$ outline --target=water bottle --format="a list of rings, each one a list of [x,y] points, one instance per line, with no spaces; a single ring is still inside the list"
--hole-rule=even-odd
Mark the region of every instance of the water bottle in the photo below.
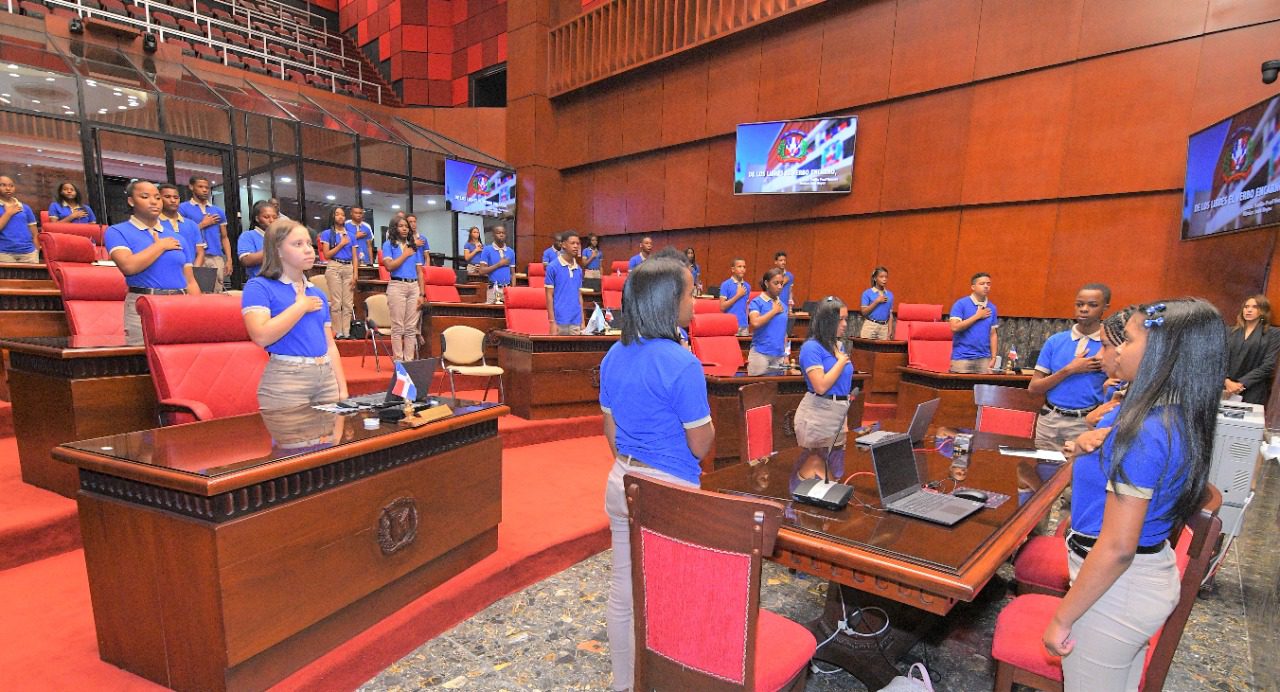
[[[1007,365],[1009,372],[1016,374],[1019,372],[1018,362],[1018,354],[1015,347],[1011,346],[1007,354]]]

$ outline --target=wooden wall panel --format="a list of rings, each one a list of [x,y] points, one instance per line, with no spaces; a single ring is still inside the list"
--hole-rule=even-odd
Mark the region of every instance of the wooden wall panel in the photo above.
[[[587,139],[588,154],[589,160],[594,161],[616,157],[623,152],[622,132],[627,123],[619,116],[622,102],[619,92],[614,89],[600,89],[597,96],[588,97],[589,110],[586,115],[582,136]]]
[[[560,198],[556,206],[556,210],[565,227],[579,230],[586,233],[595,231],[592,207],[594,192],[592,181],[592,173],[589,169],[563,173],[561,181]]]
[[[656,155],[645,155],[627,161],[626,214],[626,230],[630,233],[655,231],[661,229],[663,216],[663,199],[665,187],[665,166],[664,157]]]
[[[708,114],[708,69],[705,62],[682,57],[676,59],[669,68],[664,70],[663,78],[661,144],[665,146],[701,139],[705,134]]]
[[[823,27],[820,71],[818,75],[818,112],[830,112],[887,98],[893,49],[894,24],[897,4],[892,0],[876,0],[871,2],[843,3],[824,9],[828,18]]]
[[[879,215],[838,220],[820,220],[806,225],[812,231],[814,252],[813,271],[809,277],[797,276],[797,281],[809,284],[808,300],[818,300],[832,294],[839,297],[856,312],[861,292],[869,285],[870,272],[882,262],[879,256],[883,219]],[[896,293],[896,278],[891,271],[890,284]]]
[[[755,196],[734,196],[733,191],[733,170],[735,154],[734,148],[735,142],[733,137],[721,137],[707,143],[708,159],[706,182],[706,224],[710,226],[744,224],[754,222],[755,206]]]
[[[1196,295],[1211,301],[1225,314],[1233,314],[1248,296],[1262,291],[1267,281],[1268,267],[1264,260],[1273,254],[1276,234],[1274,229],[1264,229],[1187,242],[1179,240],[1176,231],[1170,235],[1162,295],[1166,297]],[[1168,201],[1177,217],[1181,208],[1181,195],[1177,195]]]
[[[1066,142],[1061,191],[1063,197],[1181,188],[1185,172],[1186,141],[1189,111],[1195,83],[1189,76],[1196,73],[1201,41],[1189,40],[1077,63],[1071,121]]]
[[[654,71],[649,71],[619,87],[619,111],[609,115],[626,124],[622,129],[622,151],[626,154],[652,150],[661,144],[663,89],[663,83],[661,73]]]
[[[1266,85],[1261,82],[1259,69],[1262,59],[1280,59],[1280,21],[1203,37],[1199,66],[1186,134],[1197,131],[1277,93],[1276,84]]]
[[[1265,291],[1259,291],[1265,293],[1272,305],[1272,323],[1280,322],[1280,282],[1280,238],[1275,237],[1277,233],[1273,228],[1265,232],[1272,233],[1272,252],[1255,258],[1253,262],[1261,262],[1266,260],[1268,269],[1265,284]]]
[[[705,286],[718,286],[729,277],[729,268],[734,258],[741,257],[748,262],[746,280],[754,284],[752,277],[756,272],[756,267],[752,267],[752,260],[756,256],[759,231],[754,227],[728,227],[712,229],[708,236],[708,249],[703,267]]]
[[[1035,316],[1054,313],[1055,308],[1064,307],[1045,304],[1046,277],[1045,265],[1050,255],[1058,213],[1057,203],[1045,203],[972,208],[962,211],[956,255],[956,266],[952,283],[952,292],[957,298],[970,290],[970,276],[981,271],[991,273],[993,281],[993,298],[1003,316]],[[1010,262],[1009,258],[1016,255],[1020,261]]]
[[[1023,0],[984,0],[981,9],[981,25],[974,71],[974,78],[982,79],[1070,61],[1077,55],[1084,0],[1053,0],[1034,2]]]
[[[813,284],[815,256],[815,232],[810,224],[793,223],[762,229],[759,235],[754,259],[748,259],[748,279],[755,290],[759,290],[760,282],[765,272],[774,266],[774,256],[777,251],[787,252],[788,268],[795,276],[792,299],[798,307],[813,294]],[[833,260],[836,253],[847,258],[842,247],[822,248],[825,255],[821,263],[825,265]]]
[[[556,125],[555,148],[555,156],[552,160],[561,168],[568,168],[586,163],[589,159],[589,143],[592,126],[590,120],[593,110],[591,100],[582,98],[571,98],[552,101],[553,117]],[[513,133],[512,139],[518,139],[523,133]]]
[[[691,228],[704,226],[706,219],[708,186],[708,147],[704,144],[696,144],[668,150],[665,157],[666,162],[662,211],[662,228]]]
[[[973,102],[963,179],[962,202],[968,204],[1054,198],[1058,193],[1072,92],[1072,70],[1043,70],[978,84],[973,89]]]
[[[627,167],[625,163],[611,162],[594,168],[592,176],[594,197],[593,204],[593,231],[600,235],[611,235],[625,232],[626,224],[626,207]]]
[[[1206,33],[1275,19],[1276,7],[1274,0],[1210,0],[1205,29]]]
[[[891,281],[898,289],[898,303],[938,303],[944,305],[944,312],[958,296],[953,294],[959,231],[960,212],[955,210],[938,211],[884,216],[881,229],[877,263],[887,267],[892,275]]]
[[[1180,0],[1174,3],[1167,0],[1125,0],[1119,3],[1112,0],[1085,0],[1079,47],[1079,57],[1093,56],[1167,41],[1199,34],[1204,29],[1208,0]]]
[[[761,65],[760,42],[754,31],[749,36],[736,36],[726,40],[723,46],[707,55],[708,74],[707,87],[706,134],[711,135],[735,132],[737,123],[753,122],[758,120],[759,77]]]
[[[894,29],[892,63],[889,96],[898,96],[922,92],[963,83],[972,80],[979,32],[981,0],[899,0]]]
[[[824,22],[818,13],[808,13],[801,16],[789,17],[777,23],[789,26],[766,32],[761,41],[761,56],[757,113],[756,118],[761,121],[790,119],[812,115],[816,112],[819,81],[813,77],[820,74]]]
[[[895,102],[890,107],[881,204],[883,210],[902,210],[954,205],[960,202],[970,115],[973,94],[972,90],[958,89]]]

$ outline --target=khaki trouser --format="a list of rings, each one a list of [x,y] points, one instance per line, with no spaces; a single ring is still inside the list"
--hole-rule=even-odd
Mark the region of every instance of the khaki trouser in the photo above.
[[[859,338],[875,340],[888,340],[890,337],[888,324],[880,324],[865,318],[860,329]]]
[[[334,260],[328,263],[325,272],[325,279],[327,283],[330,304],[331,322],[336,336],[345,337],[349,336],[354,307],[353,268],[351,264],[344,264]]]
[[[486,295],[486,304],[502,304],[504,299],[505,285],[489,284]]]
[[[0,252],[0,262],[13,263],[39,263],[39,255],[38,251],[34,251],[27,253],[6,253]]]
[[[144,341],[140,317],[137,311],[136,304],[141,294],[129,292],[125,295],[124,306],[124,328],[127,345],[143,345]]]
[[[584,269],[584,278],[590,278],[597,279],[602,278],[602,273],[600,269]]]
[[[393,359],[399,361],[416,359],[420,314],[418,307],[420,292],[417,280],[410,282],[392,280],[388,283],[386,295],[391,318],[391,339]]]
[[[334,403],[339,399],[339,386],[331,364],[290,363],[272,358],[265,367],[257,393],[260,409],[265,410],[288,408],[305,404],[312,405]]]
[[[203,266],[207,268],[215,268],[217,271],[217,278],[214,289],[215,293],[225,292],[225,281],[227,274],[227,267],[226,258],[222,256],[213,256],[205,255]]]
[[[1036,448],[1041,449],[1061,451],[1067,441],[1072,441],[1081,434],[1090,430],[1090,426],[1086,421],[1085,417],[1070,417],[1054,411],[1039,415],[1036,426],[1035,437]]]
[[[564,325],[556,324],[553,334],[561,336],[574,335],[579,335],[582,333],[582,329],[581,325]]]
[[[985,374],[990,372],[990,357],[985,358],[969,359],[958,360],[954,359],[950,361],[950,371],[954,373],[981,374]]]
[[[751,376],[770,375],[778,375],[785,373],[786,363],[785,356],[772,356],[761,353],[753,348],[749,350],[747,361],[747,375]]]

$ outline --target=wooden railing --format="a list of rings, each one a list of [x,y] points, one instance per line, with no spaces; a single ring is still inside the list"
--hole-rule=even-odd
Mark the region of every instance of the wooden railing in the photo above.
[[[824,1],[820,0],[610,0],[552,29],[549,42],[549,87],[551,96],[560,95],[635,67],[667,57]]]

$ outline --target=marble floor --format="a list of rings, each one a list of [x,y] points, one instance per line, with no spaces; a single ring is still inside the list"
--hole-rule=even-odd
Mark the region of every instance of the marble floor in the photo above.
[[[470,690],[542,690],[607,689],[610,675],[604,616],[610,554],[606,551],[505,599],[417,649],[362,686],[361,690],[465,689]],[[1210,690],[1280,690],[1280,552],[1274,545],[1280,523],[1280,463],[1264,463],[1253,502],[1247,514],[1241,536],[1225,555],[1212,586],[1204,588],[1184,634],[1164,689],[1174,692]],[[991,690],[995,670],[989,656],[994,622],[1001,607],[1011,598],[1012,568],[1008,564],[974,602],[959,605],[898,664],[904,670],[912,660],[923,661],[935,675],[935,690]],[[827,587],[823,581],[766,563],[761,597],[763,606],[802,622],[819,616]],[[807,691],[864,690],[865,686],[842,671],[811,674]]]

